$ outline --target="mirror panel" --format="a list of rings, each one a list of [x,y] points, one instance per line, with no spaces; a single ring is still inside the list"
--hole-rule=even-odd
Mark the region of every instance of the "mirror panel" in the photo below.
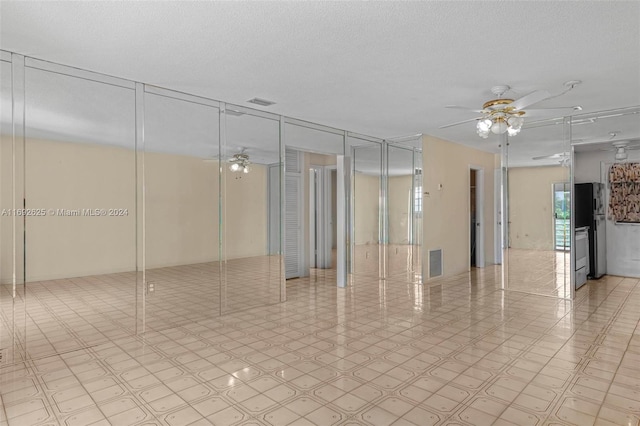
[[[8,362],[20,360],[23,355],[20,342],[24,340],[25,313],[24,306],[24,287],[22,237],[23,217],[15,214],[15,210],[21,206],[22,192],[22,176],[18,171],[23,160],[23,143],[19,134],[15,146],[13,138],[13,121],[12,98],[13,90],[12,63],[4,60],[0,62],[0,311],[0,347],[5,350],[4,356]]]
[[[584,234],[576,233],[576,287],[585,283],[585,275],[596,280],[604,274],[622,276],[640,276],[640,265],[635,254],[640,253],[640,226],[633,223],[621,223],[613,218],[611,208],[612,185],[609,181],[609,173],[612,166],[616,164],[640,163],[640,107],[627,108],[572,116],[571,134],[574,153],[575,208],[576,230],[587,225],[591,228]],[[598,215],[592,216],[584,190],[595,187],[593,184],[600,184],[601,194],[599,202],[602,206]],[[588,241],[589,246],[587,263],[584,257],[586,250],[580,251],[578,244],[583,244]],[[632,196],[621,197],[631,202]]]
[[[227,109],[224,115],[226,139],[221,146],[222,164],[222,215],[220,224],[223,233],[221,257],[223,278],[222,285],[222,312],[226,313],[279,302],[281,298],[281,275],[282,259],[280,247],[281,236],[280,231],[280,125],[279,121],[252,114],[251,110],[235,107]]]
[[[220,288],[218,195],[219,191],[219,108],[199,103],[198,99],[188,100],[171,92],[151,93],[147,90],[144,94],[144,216],[145,316],[145,330],[159,330],[220,315]]]
[[[344,176],[340,176],[337,171],[338,156],[344,156],[344,135],[322,126],[292,120],[284,125],[284,143],[286,147],[285,170],[285,203],[284,207],[285,223],[285,255],[286,279],[305,278],[299,281],[289,281],[289,285],[304,283],[317,281],[320,277],[330,282],[336,280],[338,241],[338,213],[341,200],[337,198],[338,186],[343,184]]]
[[[135,94],[133,90],[88,79],[89,73],[71,75],[25,67],[25,150],[23,167],[24,179],[24,206],[29,213],[24,217],[26,296],[28,314],[25,333],[27,356],[31,357],[74,350],[135,333],[136,273],[136,209]]]
[[[508,226],[507,239],[508,248],[505,254],[505,288],[535,294],[567,298],[571,298],[570,252],[571,248],[570,239],[571,231],[570,150],[562,119],[559,125],[546,122],[528,122],[521,132],[513,137],[504,136],[508,139],[506,158],[502,159],[506,169],[508,206],[506,215]]]
[[[420,246],[422,227],[422,184],[421,153],[415,153],[413,149],[388,144],[387,148],[388,202],[388,242],[387,257],[389,277],[414,282],[420,282],[421,272]]]
[[[349,136],[348,141],[351,150],[353,171],[352,172],[352,211],[351,250],[352,254],[351,273],[357,275],[369,276],[382,278],[386,277],[386,236],[383,232],[385,208],[383,201],[384,197],[383,190],[382,144],[377,143]]]

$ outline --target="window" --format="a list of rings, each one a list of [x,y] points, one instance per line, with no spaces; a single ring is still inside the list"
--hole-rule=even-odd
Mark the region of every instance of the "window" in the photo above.
[[[415,209],[414,213],[417,214],[421,214],[422,212],[422,186],[417,185],[415,186],[414,195],[414,203]]]

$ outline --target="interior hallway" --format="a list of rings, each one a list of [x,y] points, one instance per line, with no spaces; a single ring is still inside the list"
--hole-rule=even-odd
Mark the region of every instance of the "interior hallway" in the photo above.
[[[640,280],[612,276],[587,283],[572,301],[499,290],[500,267],[489,267],[424,286],[356,276],[348,289],[336,289],[333,271],[317,271],[308,278],[288,281],[288,301],[147,333],[144,337],[118,336],[88,348],[30,360],[0,368],[0,392],[4,409],[0,410],[0,425],[87,425],[91,424],[202,425],[212,424],[267,425],[336,425],[523,424],[636,425],[640,420]]]

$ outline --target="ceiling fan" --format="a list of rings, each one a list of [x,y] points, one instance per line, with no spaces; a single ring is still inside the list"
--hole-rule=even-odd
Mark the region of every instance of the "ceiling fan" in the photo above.
[[[602,149],[608,151],[615,151],[614,157],[616,161],[623,161],[627,160],[628,156],[628,150],[640,149],[640,143],[634,143],[636,142],[640,142],[640,139],[636,140],[613,141],[611,144],[613,148]]]
[[[570,160],[570,152],[562,152],[544,156],[539,156],[531,158],[534,160],[555,160],[559,162],[562,166],[565,166],[569,164]]]
[[[635,138],[615,139],[621,132],[619,131],[609,132],[609,139],[605,140],[586,140],[579,139],[573,142],[573,146],[584,146],[600,144],[609,144],[612,146],[599,149],[599,151],[615,151],[614,159],[617,161],[625,161],[628,157],[628,150],[640,149],[640,138]]]
[[[496,134],[502,134],[506,132],[511,136],[518,135],[524,123],[524,117],[546,114],[547,115],[567,115],[571,112],[581,110],[581,107],[573,107],[542,109],[524,109],[539,102],[562,95],[580,83],[579,79],[563,83],[568,88],[559,94],[553,95],[545,90],[535,91],[516,100],[504,97],[505,93],[512,89],[507,85],[492,86],[491,91],[497,98],[485,102],[480,110],[452,105],[447,106],[447,108],[460,109],[482,114],[480,116],[442,126],[439,128],[446,128],[477,120],[477,132],[480,137],[487,138],[490,132]]]

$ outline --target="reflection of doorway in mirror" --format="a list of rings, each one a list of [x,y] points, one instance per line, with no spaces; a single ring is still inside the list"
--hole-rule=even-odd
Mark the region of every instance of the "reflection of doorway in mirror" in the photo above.
[[[569,183],[565,182],[554,183],[552,188],[553,204],[553,230],[555,250],[561,250],[565,251],[570,249],[570,190]]]
[[[470,267],[476,267],[476,199],[476,170],[470,169],[470,198],[469,208],[470,214]]]
[[[335,269],[335,264],[336,214],[335,186],[336,180],[336,165],[316,165],[312,164],[309,169],[309,197],[309,252],[310,256],[309,263],[310,268],[323,269]],[[319,154],[315,154],[313,158],[317,158]]]
[[[483,169],[477,166],[469,166],[469,204],[468,208],[469,214],[469,249],[470,256],[469,267],[485,267],[484,252],[484,231],[483,227],[484,211],[484,173]]]

